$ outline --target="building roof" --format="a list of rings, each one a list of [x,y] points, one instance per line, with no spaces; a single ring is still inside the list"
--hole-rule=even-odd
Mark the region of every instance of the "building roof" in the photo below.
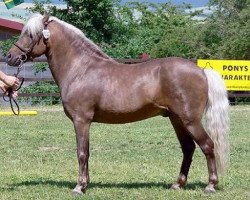
[[[22,23],[9,20],[1,18],[0,19],[0,27],[3,27],[18,31],[21,31],[22,30],[24,25]]]

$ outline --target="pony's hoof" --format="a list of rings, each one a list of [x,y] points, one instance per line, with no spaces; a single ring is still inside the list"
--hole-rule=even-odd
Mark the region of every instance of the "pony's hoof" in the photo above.
[[[179,184],[173,184],[170,189],[175,190],[181,190],[181,188]]]
[[[72,195],[77,196],[83,195],[83,192],[81,190],[74,188],[76,189],[72,190]]]
[[[214,187],[210,187],[208,186],[206,187],[204,192],[207,194],[211,194],[216,193],[216,189],[215,191]]]

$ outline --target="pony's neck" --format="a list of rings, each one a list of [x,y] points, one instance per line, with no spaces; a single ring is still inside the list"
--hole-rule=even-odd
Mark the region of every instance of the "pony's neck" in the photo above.
[[[49,40],[48,47],[49,45],[49,50],[46,54],[53,76],[60,88],[63,79],[70,77],[76,77],[78,73],[83,73],[93,60],[99,61],[104,60],[109,60],[114,62],[115,61],[99,49],[94,43],[84,36],[84,34],[78,29],[66,23],[57,20],[54,22],[53,20],[49,25],[49,30],[51,30],[51,36]]]
[[[111,59],[108,55],[104,53],[101,49],[85,36],[82,31],[72,25],[53,17],[52,18],[51,20],[55,21],[61,28],[62,34],[63,36],[64,34],[65,39],[70,41],[71,43],[73,42],[79,44],[78,46],[75,46],[80,52],[81,50],[83,54],[87,54],[96,56],[101,57],[105,59]]]

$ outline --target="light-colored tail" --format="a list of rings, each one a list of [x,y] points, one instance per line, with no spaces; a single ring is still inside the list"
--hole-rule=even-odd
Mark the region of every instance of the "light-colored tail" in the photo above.
[[[207,130],[210,137],[214,143],[214,150],[217,168],[219,172],[223,172],[229,157],[229,143],[228,139],[229,131],[229,103],[226,88],[223,80],[220,74],[215,71],[211,69],[205,69],[204,71],[207,77],[208,83],[208,100],[206,109],[207,125]]]

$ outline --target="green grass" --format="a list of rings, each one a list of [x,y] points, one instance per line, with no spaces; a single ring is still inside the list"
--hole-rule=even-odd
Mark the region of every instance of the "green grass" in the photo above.
[[[152,118],[144,121],[122,125],[93,124],[91,128],[90,141],[91,148],[90,167],[90,174],[91,182],[85,195],[81,197],[75,197],[70,194],[76,183],[78,171],[78,165],[76,154],[75,136],[72,123],[64,114],[61,107],[43,107],[33,108],[38,110],[38,116],[5,116],[0,117],[0,200],[33,199],[51,199],[55,200],[76,199],[180,199],[226,199],[230,200],[245,199],[250,199],[250,137],[249,133],[250,111],[250,106],[232,106],[231,111],[231,132],[230,139],[231,145],[230,166],[224,176],[220,178],[220,182],[217,189],[217,194],[207,195],[203,191],[207,183],[208,176],[206,162],[204,157],[198,147],[195,153],[186,188],[180,191],[173,191],[168,189],[175,181],[178,175],[182,158],[181,149],[169,120],[161,117]]]

